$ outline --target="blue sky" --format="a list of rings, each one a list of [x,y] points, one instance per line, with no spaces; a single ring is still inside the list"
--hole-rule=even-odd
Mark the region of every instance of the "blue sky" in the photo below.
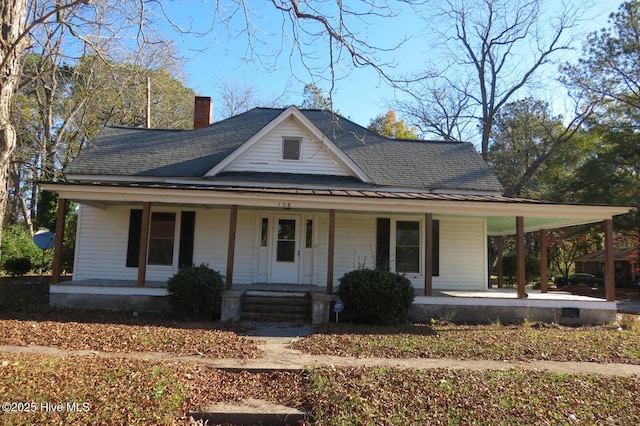
[[[195,90],[198,95],[212,96],[214,101],[214,119],[221,119],[220,115],[215,113],[216,105],[221,105],[218,89],[219,80],[233,82],[240,86],[252,86],[261,99],[267,100],[281,96],[285,104],[301,104],[304,84],[313,81],[296,55],[291,56],[286,46],[278,57],[272,53],[282,45],[281,17],[272,5],[260,0],[252,2],[251,21],[261,30],[261,36],[254,40],[254,51],[263,54],[262,63],[254,57],[247,61],[248,43],[246,36],[230,37],[227,27],[218,23],[213,27],[212,32],[201,38],[190,36],[178,40],[178,45],[189,58],[186,71],[188,78],[187,85]],[[425,22],[406,9],[393,19],[379,19],[371,25],[358,27],[359,35],[377,46],[393,47],[406,36],[411,38],[401,49],[384,55],[384,60],[395,64],[391,72],[396,75],[424,68],[429,61],[434,59],[422,34]],[[371,68],[347,68],[339,71],[339,77],[333,92],[333,104],[339,112],[357,123],[366,126],[372,119],[386,111],[395,93]],[[166,13],[180,25],[185,26],[191,21],[196,30],[203,31],[211,26],[216,0],[165,0]],[[617,9],[621,1],[603,0],[586,10],[582,31],[589,32],[607,25],[607,15]],[[327,44],[320,41],[306,48],[316,57],[312,64],[325,64],[327,59]],[[245,21],[243,15],[236,15],[231,23],[233,29],[244,28]],[[316,84],[327,92],[330,88],[328,81],[316,80]],[[581,52],[581,45],[578,41],[576,55]],[[328,72],[323,72],[324,79],[329,77]]]

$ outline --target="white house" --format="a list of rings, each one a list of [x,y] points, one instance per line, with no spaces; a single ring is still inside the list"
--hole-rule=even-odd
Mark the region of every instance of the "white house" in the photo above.
[[[67,199],[79,203],[73,281],[51,285],[51,305],[144,309],[166,296],[165,283],[182,265],[205,263],[225,275],[228,290],[259,284],[262,290],[287,284],[325,295],[335,292],[341,275],[360,266],[385,267],[408,276],[420,296],[433,297],[433,291],[485,291],[488,287],[488,237],[528,232],[602,221],[610,239],[612,216],[628,212],[626,207],[570,205],[501,196],[502,186],[471,143],[395,140],[383,138],[340,116],[319,110],[257,108],[219,122],[208,124],[211,103],[209,98],[196,98],[196,117],[205,117],[204,123],[189,131],[121,128],[106,128],[64,171],[65,181],[44,183],[43,188],[58,193],[63,208]],[[516,296],[525,299],[523,273]],[[610,285],[609,302],[615,298]],[[55,276],[61,268],[57,259]],[[56,246],[61,247],[61,230]]]

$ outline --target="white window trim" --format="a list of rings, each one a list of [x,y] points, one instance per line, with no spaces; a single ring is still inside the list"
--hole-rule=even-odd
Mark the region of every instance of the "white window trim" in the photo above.
[[[280,161],[287,162],[302,162],[304,157],[303,156],[303,138],[301,137],[283,136],[281,139],[281,146]],[[298,159],[284,159],[284,149],[285,141],[297,141],[299,145]]]
[[[424,259],[425,253],[424,253],[426,244],[424,232],[424,216],[396,216],[391,218],[390,229],[390,243],[389,247],[390,253],[389,266],[391,271],[396,272],[396,241],[397,221],[404,221],[419,222],[419,245],[420,243],[419,252],[419,272],[404,272],[402,273],[409,277],[424,277]]]

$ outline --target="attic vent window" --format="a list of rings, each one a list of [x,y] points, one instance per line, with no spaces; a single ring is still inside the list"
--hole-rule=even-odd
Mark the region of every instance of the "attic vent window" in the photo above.
[[[282,160],[300,160],[301,143],[301,139],[295,138],[284,138],[282,146]]]

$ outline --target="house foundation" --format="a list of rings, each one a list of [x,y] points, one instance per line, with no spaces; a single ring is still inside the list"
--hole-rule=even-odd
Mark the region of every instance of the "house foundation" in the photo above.
[[[609,324],[615,321],[617,310],[616,303],[594,298],[558,293],[553,294],[545,293],[529,293],[527,298],[521,299],[508,292],[442,292],[443,296],[433,297],[417,297],[409,311],[409,317],[411,321],[420,322],[429,322],[432,318],[438,320],[444,320],[456,323],[519,323],[527,321],[562,324],[563,325],[598,325]]]

